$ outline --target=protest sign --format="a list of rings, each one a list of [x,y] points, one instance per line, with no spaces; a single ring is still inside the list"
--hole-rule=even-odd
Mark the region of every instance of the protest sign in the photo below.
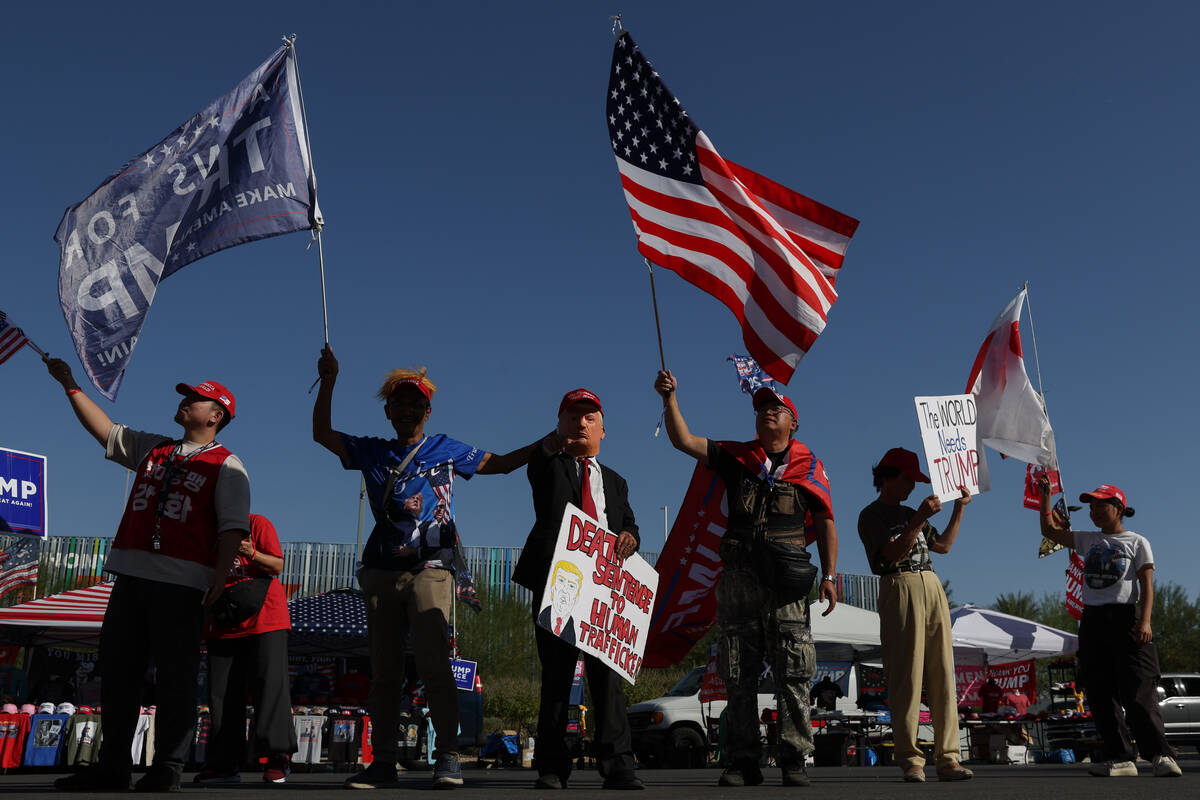
[[[1077,620],[1081,619],[1083,610],[1082,589],[1084,574],[1084,560],[1076,553],[1071,550],[1066,582],[1066,607],[1071,616]]]
[[[946,502],[962,496],[959,487],[965,487],[972,496],[989,489],[986,468],[981,462],[983,455],[977,444],[976,436],[978,419],[974,395],[957,395],[914,398],[933,491],[941,501]]]
[[[707,703],[727,699],[727,691],[725,683],[719,673],[717,657],[718,645],[712,644],[709,650],[709,657],[705,671],[703,675],[699,695],[700,703]]]
[[[640,669],[658,581],[657,573],[637,553],[621,561],[615,554],[617,534],[607,531],[595,519],[568,503],[562,522],[537,621],[539,625],[585,653],[595,656],[632,684]]]
[[[46,462],[45,456],[0,448],[0,533],[20,533],[45,537],[47,533]]]
[[[1047,475],[1050,482],[1050,495],[1060,494],[1063,490],[1061,484],[1059,471],[1036,465],[1028,464],[1026,468],[1024,495],[1024,507],[1029,509],[1040,510],[1040,490],[1037,485],[1040,478]]]
[[[463,659],[451,659],[451,667],[457,688],[464,691],[474,691],[475,687],[475,681],[477,670],[477,662]]]
[[[994,680],[1005,693],[1014,692],[1026,695],[1032,704],[1037,702],[1034,659],[1006,664],[982,666],[956,665],[955,670],[956,690],[959,700],[959,705],[974,706],[981,706],[982,702],[979,692],[989,678]]]

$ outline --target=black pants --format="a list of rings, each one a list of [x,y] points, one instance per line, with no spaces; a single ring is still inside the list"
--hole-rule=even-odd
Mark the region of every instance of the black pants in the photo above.
[[[201,632],[203,620],[202,591],[190,587],[122,575],[117,577],[106,610],[100,636],[100,657],[103,740],[100,757],[101,768],[126,776],[132,768],[131,746],[139,714],[144,677],[152,658],[155,666],[155,766],[165,766],[181,773],[194,734]]]
[[[565,781],[571,773],[572,763],[566,739],[570,693],[579,651],[535,623],[539,609],[535,606],[533,610],[536,644],[542,669],[540,703],[534,759],[534,766],[540,775],[555,774]],[[597,658],[585,655],[585,672],[593,703],[589,708],[589,728],[593,733],[595,759],[602,777],[622,772],[632,772],[634,767],[631,733],[626,712],[626,704],[622,678]]]
[[[1119,761],[1133,760],[1137,754],[1147,760],[1173,752],[1165,737],[1164,727],[1156,695],[1155,680],[1160,674],[1156,645],[1152,642],[1143,644],[1136,639],[1137,611],[1131,603],[1084,607],[1079,630],[1079,651],[1080,675],[1094,723],[1103,742],[1105,759]],[[1137,742],[1136,751],[1130,737],[1130,727]]]
[[[212,724],[207,754],[207,767],[223,771],[238,770],[246,757],[246,701],[248,692],[255,712],[251,734],[252,752],[256,757],[291,754],[298,749],[291,713],[287,666],[287,629],[237,638],[207,640]]]

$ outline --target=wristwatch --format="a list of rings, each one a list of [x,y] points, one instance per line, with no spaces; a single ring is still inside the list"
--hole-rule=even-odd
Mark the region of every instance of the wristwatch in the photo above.
[[[823,575],[821,581],[828,581],[832,583],[836,583],[835,575]]]

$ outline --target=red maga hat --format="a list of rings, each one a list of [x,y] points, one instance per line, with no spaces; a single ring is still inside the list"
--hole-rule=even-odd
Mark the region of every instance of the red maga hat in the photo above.
[[[587,402],[595,405],[600,412],[603,413],[603,408],[599,397],[594,393],[584,388],[579,388],[570,391],[565,394],[561,400],[558,413],[561,415],[570,405],[581,402]]]
[[[798,417],[794,406],[791,400],[784,396],[779,394],[770,388],[764,386],[755,392],[752,399],[753,407],[756,412],[765,405],[774,404],[781,404],[786,407],[796,421],[798,422]]]
[[[179,394],[186,395],[193,392],[204,398],[216,401],[225,409],[231,420],[235,415],[235,400],[233,394],[223,385],[215,381],[206,381],[193,386],[185,383],[177,384],[176,389]]]
[[[882,467],[891,467],[896,468],[915,482],[931,483],[930,478],[921,472],[918,454],[903,448],[892,448],[880,460],[877,466]]]
[[[1127,507],[1126,497],[1123,491],[1114,485],[1104,484],[1091,492],[1080,494],[1080,501],[1087,503],[1098,501],[1103,501],[1109,499],[1116,499],[1121,503],[1122,507]]]

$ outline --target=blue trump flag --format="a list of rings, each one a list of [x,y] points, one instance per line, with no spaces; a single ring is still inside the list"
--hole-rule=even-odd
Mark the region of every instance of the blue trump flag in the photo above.
[[[112,174],[87,199],[67,209],[54,237],[61,247],[59,286],[60,303],[80,359],[94,385],[107,399],[114,400],[160,280],[200,258],[232,246],[280,234],[321,226],[293,45],[287,42],[242,82]]]

